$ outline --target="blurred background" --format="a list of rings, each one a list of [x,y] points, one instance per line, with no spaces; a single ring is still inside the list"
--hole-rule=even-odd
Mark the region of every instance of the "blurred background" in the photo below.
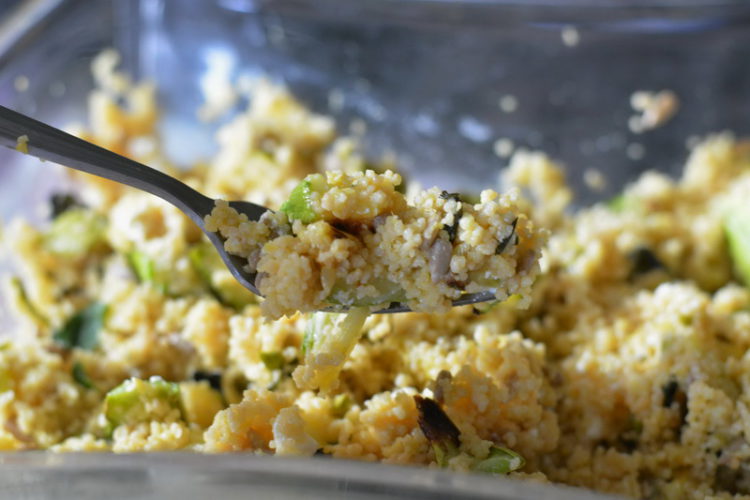
[[[196,1],[162,0],[5,0],[0,3],[0,103],[58,126],[85,119],[85,101],[92,84],[89,68],[91,58],[106,47],[114,47],[122,54],[122,67],[136,77],[156,80],[164,110],[162,133],[168,149],[179,163],[189,164],[213,154],[213,130],[228,117],[206,124],[195,117],[211,82],[263,75],[284,83],[314,110],[335,115],[341,132],[366,130],[365,148],[372,156],[394,150],[404,169],[423,183],[457,191],[493,187],[510,151],[519,148],[542,150],[566,165],[569,180],[577,189],[580,204],[610,197],[647,167],[677,173],[686,158],[689,139],[726,129],[745,135],[750,128],[750,2],[735,0],[213,0]],[[42,166],[4,150],[0,154],[0,184],[14,187],[12,195],[0,197],[0,216],[6,218],[19,210],[18,196],[45,199]],[[679,101],[678,112],[656,129],[636,134],[627,126],[633,114],[630,95],[639,90],[670,90]],[[19,161],[27,163],[23,170],[10,168]]]

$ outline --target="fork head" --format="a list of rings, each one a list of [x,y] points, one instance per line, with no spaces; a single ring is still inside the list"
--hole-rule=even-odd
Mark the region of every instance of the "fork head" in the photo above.
[[[256,295],[262,296],[256,285],[257,273],[247,271],[247,260],[241,257],[228,253],[224,247],[224,240],[219,233],[204,230],[204,232],[215,247],[223,261],[235,279],[241,283],[246,288]],[[263,213],[269,210],[268,208],[245,201],[231,201],[228,205],[240,213],[247,215],[248,220],[255,221],[259,220]]]
[[[219,234],[206,231],[208,237],[217,249],[226,266],[235,278],[244,286],[256,295],[262,296],[256,285],[257,273],[246,271],[247,263],[246,259],[228,253],[224,247],[224,241]],[[230,201],[229,206],[248,217],[248,220],[257,221],[269,208],[243,201]],[[463,294],[460,298],[453,301],[453,306],[459,306],[497,300],[493,290],[488,290],[483,292]],[[410,308],[402,303],[394,302],[385,308],[375,311],[376,314],[383,314],[405,312],[411,312]],[[345,312],[349,308],[345,306],[333,306],[323,310],[329,312]]]

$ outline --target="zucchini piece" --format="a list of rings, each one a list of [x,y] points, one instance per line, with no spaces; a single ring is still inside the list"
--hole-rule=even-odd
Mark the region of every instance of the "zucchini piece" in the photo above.
[[[322,174],[311,174],[306,177],[293,189],[288,200],[282,204],[280,210],[286,214],[290,220],[299,220],[304,224],[308,224],[320,219],[320,215],[314,209],[311,202],[311,197],[313,192],[322,193],[327,189],[325,178]]]
[[[148,381],[136,378],[130,378],[107,393],[105,397],[104,414],[109,423],[114,427],[124,424],[138,423],[149,420],[149,402],[155,400],[161,400],[173,408],[181,409],[180,384],[168,382],[157,376],[152,376]]]
[[[750,286],[750,212],[744,206],[742,208],[739,203],[727,212],[724,222],[724,226],[728,244],[729,253],[733,262],[737,275],[746,286]]]
[[[63,256],[76,257],[82,256],[104,241],[107,222],[105,217],[90,210],[82,208],[71,208],[54,219],[49,229],[44,236],[45,247],[52,252]]]
[[[293,376],[298,386],[309,388],[319,388],[325,390],[335,385],[339,373],[350,353],[358,341],[362,333],[362,328],[369,313],[369,308],[351,308],[346,314],[316,312],[310,318],[302,340],[303,364],[295,369]]]
[[[519,454],[509,449],[497,446],[492,446],[488,457],[475,465],[473,470],[480,472],[504,475],[521,468],[525,465],[525,459]]]

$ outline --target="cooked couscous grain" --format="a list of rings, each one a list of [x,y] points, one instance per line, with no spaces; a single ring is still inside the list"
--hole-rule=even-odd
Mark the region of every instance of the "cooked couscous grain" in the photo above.
[[[121,452],[173,449],[309,455],[430,466],[570,484],[640,498],[746,498],[750,493],[750,296],[749,147],[728,134],[710,137],[694,147],[678,180],[650,171],[611,201],[574,212],[561,168],[542,154],[517,150],[501,177],[505,197],[487,190],[476,204],[430,189],[405,200],[395,189],[399,180],[391,162],[377,174],[365,171],[355,142],[336,142],[333,122],[306,109],[283,89],[262,81],[253,87],[251,106],[218,132],[219,152],[210,165],[181,173],[172,168],[155,139],[157,110],[153,88],[111,74],[115,65],[107,59],[97,62],[99,86],[91,101],[91,126],[81,136],[169,172],[220,199],[246,199],[279,208],[307,175],[326,183],[310,212],[320,219],[304,222],[279,211],[252,225],[220,203],[212,219],[233,250],[279,279],[297,294],[270,307],[237,285],[198,229],[171,206],[117,185],[77,173],[82,195],[74,200],[58,198],[48,227],[37,228],[18,220],[3,228],[2,243],[15,260],[15,274],[6,283],[19,326],[0,346],[0,450],[29,450]],[[439,304],[453,291],[445,282],[435,282],[421,246],[435,236],[448,242],[453,255],[445,271],[460,281],[474,269],[490,267],[493,279],[515,276],[521,254],[536,252],[543,241],[535,227],[550,230],[542,247],[539,273],[526,301],[517,295],[499,303],[393,315],[370,315],[355,306],[349,316],[291,313],[299,303],[314,305],[331,296],[338,278],[351,280],[361,298],[375,294],[364,285],[382,272],[407,273],[405,262],[416,263],[421,278],[398,279],[415,307]],[[328,386],[306,372],[311,358],[323,367],[320,348],[339,342],[345,351]],[[281,251],[295,258],[294,277],[305,268],[320,286],[308,288],[284,281]],[[341,257],[381,248],[414,252],[403,261],[384,254],[367,264]],[[520,249],[494,254],[516,220]],[[270,238],[271,251],[264,254],[257,241]],[[289,314],[275,322],[263,318],[262,309],[274,316]],[[135,146],[150,138],[152,147]],[[336,229],[333,219],[349,222]]]

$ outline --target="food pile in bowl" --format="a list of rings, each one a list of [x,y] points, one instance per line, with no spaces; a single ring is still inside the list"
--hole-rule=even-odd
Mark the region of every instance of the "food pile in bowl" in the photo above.
[[[176,450],[315,456],[418,465],[562,483],[646,498],[728,498],[750,493],[750,289],[750,145],[725,134],[709,137],[692,149],[679,180],[651,171],[610,201],[574,212],[562,168],[540,153],[517,151],[495,185],[479,195],[402,185],[393,161],[365,159],[353,138],[336,135],[333,120],[308,110],[282,87],[261,81],[252,86],[248,107],[217,132],[218,154],[209,162],[180,171],[164,156],[156,130],[159,114],[153,85],[132,83],[115,69],[116,59],[107,52],[94,63],[98,88],[91,94],[89,125],[76,131],[79,136],[173,175],[218,200],[250,200],[275,210],[253,225],[219,201],[206,223],[225,237],[227,250],[247,259],[268,299],[258,298],[235,281],[201,231],[174,207],[150,195],[84,174],[75,174],[80,190],[51,198],[48,224],[38,228],[16,219],[2,227],[2,242],[17,271],[4,284],[19,326],[0,343],[0,450],[103,451],[122,452]],[[451,308],[448,301],[473,287],[492,287],[497,301]],[[403,300],[419,313],[369,314],[374,307]],[[310,311],[336,305],[349,307],[347,314]]]

